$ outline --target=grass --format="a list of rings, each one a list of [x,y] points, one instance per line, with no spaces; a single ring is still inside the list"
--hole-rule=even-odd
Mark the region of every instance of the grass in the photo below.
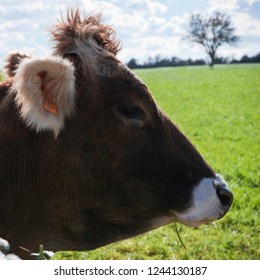
[[[163,68],[140,70],[134,71],[146,82],[156,101],[164,112],[174,121],[196,146],[213,168],[224,176],[234,194],[234,203],[229,213],[220,221],[194,229],[178,225],[180,235],[186,247],[185,251],[177,236],[174,225],[169,225],[140,236],[113,244],[88,252],[59,252],[55,254],[54,259],[260,259],[260,195],[259,190],[260,182],[260,65],[253,65],[217,66],[212,71],[207,67],[191,67]]]

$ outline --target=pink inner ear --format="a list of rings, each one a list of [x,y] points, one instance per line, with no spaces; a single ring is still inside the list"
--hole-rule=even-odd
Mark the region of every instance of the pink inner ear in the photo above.
[[[42,91],[44,101],[43,102],[43,106],[45,109],[47,111],[57,116],[59,115],[57,106],[56,105],[51,99],[47,90],[45,90],[47,89],[43,90],[43,93]]]
[[[51,99],[49,93],[46,88],[46,84],[45,80],[47,75],[47,71],[45,70],[42,71],[36,74],[40,77],[41,81],[42,79],[41,88],[44,101],[43,102],[43,106],[45,109],[47,111],[57,116],[58,114],[58,109],[56,105]]]

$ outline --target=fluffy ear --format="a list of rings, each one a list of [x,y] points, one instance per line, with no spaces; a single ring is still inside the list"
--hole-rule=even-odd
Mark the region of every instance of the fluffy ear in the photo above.
[[[15,101],[20,110],[21,116],[27,125],[38,132],[42,130],[52,130],[56,137],[61,129],[64,127],[65,118],[71,115],[74,111],[75,87],[74,66],[68,60],[58,57],[50,57],[52,58],[38,59],[27,59],[23,60],[17,69],[14,79],[13,88],[17,93],[16,96]]]

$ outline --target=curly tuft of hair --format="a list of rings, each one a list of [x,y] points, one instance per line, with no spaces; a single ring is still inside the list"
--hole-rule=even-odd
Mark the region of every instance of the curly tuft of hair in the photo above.
[[[116,55],[120,49],[120,42],[116,39],[115,34],[115,30],[109,25],[103,25],[101,22],[102,15],[98,14],[94,16],[88,16],[82,19],[78,9],[75,10],[71,9],[67,11],[67,17],[65,18],[62,16],[60,21],[50,29],[50,31],[52,38],[56,43],[54,50],[55,55],[65,56],[70,54],[79,53],[79,49],[83,46],[89,49],[89,53],[95,53],[105,51],[114,55]]]

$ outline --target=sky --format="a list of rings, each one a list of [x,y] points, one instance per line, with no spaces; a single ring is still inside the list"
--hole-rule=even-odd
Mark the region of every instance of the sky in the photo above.
[[[109,0],[105,1],[87,0],[0,0],[0,69],[2,69],[7,54],[14,51],[19,51],[37,57],[43,57],[51,55],[53,45],[47,30],[60,18],[60,14],[66,12],[67,6],[78,7],[83,13],[103,12],[103,23],[112,25],[116,29],[117,37],[122,43],[122,49],[118,55],[119,59],[126,63],[134,57],[140,64],[158,55],[162,58],[178,57],[182,59],[207,59],[206,54],[201,46],[190,43],[182,39],[187,21],[192,13],[201,12],[205,14],[210,14],[216,10],[230,14],[237,33],[242,39],[237,47],[221,46],[218,50],[217,55],[226,57],[239,59],[244,55],[254,56],[260,52],[260,0],[166,0],[162,1],[144,0]]]

